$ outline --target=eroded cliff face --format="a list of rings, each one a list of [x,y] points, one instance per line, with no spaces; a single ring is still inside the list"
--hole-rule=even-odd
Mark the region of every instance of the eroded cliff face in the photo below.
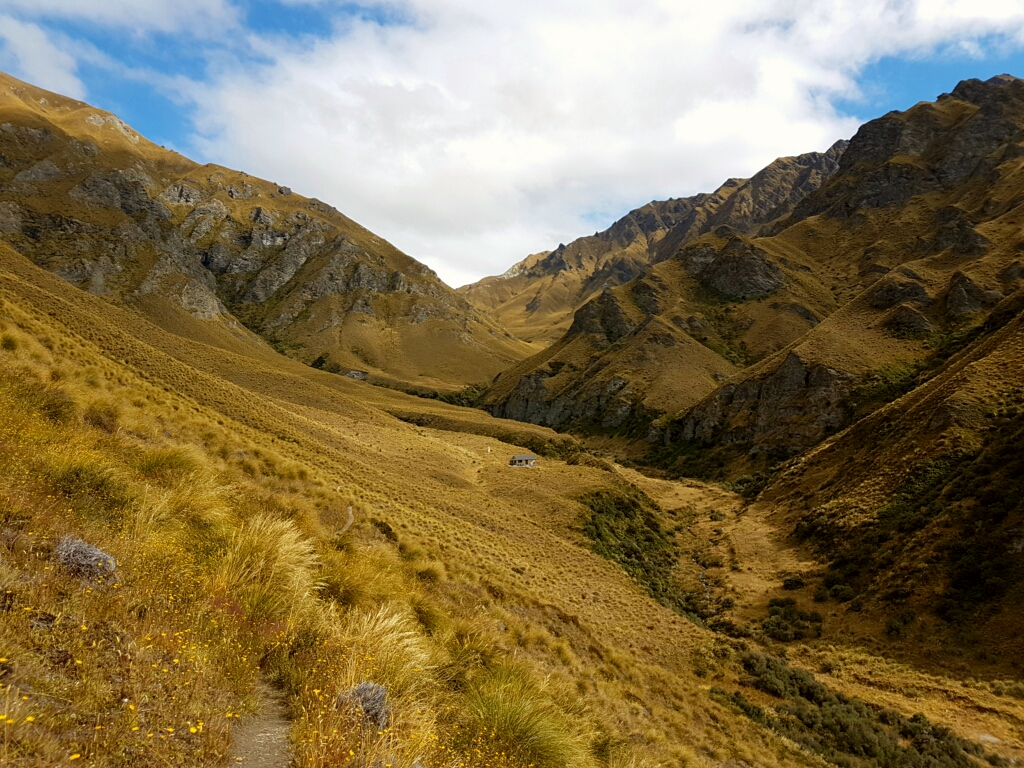
[[[821,365],[808,364],[795,352],[784,355],[777,367],[772,367],[763,375],[724,384],[660,434],[651,434],[650,439],[662,439],[666,444],[681,441],[730,446],[741,446],[753,455],[770,452],[776,455],[792,455],[815,445],[844,426],[848,417],[843,408],[844,399],[848,396],[856,380],[855,376]]]
[[[307,362],[321,356],[339,369],[370,368],[406,379],[421,375],[455,385],[483,381],[527,354],[529,350],[441,282],[431,270],[318,200],[301,197],[285,187],[213,165],[200,166],[152,144],[111,115],[5,77],[0,84],[0,235],[30,259],[90,292],[135,304],[166,325],[177,308],[199,319],[220,322],[242,333],[234,319]],[[416,360],[400,353],[404,345],[423,350]]]

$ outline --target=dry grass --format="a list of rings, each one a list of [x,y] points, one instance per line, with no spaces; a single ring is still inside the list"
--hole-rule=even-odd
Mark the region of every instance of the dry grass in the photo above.
[[[53,764],[78,753],[87,765],[214,765],[228,754],[233,725],[256,710],[262,683],[281,690],[293,721],[292,742],[300,765],[411,765],[524,767],[530,764],[604,766],[714,765],[733,759],[760,765],[801,765],[815,761],[750,722],[726,712],[706,696],[709,686],[732,675],[729,657],[714,636],[650,600],[620,568],[592,553],[578,528],[580,495],[621,482],[618,472],[548,460],[528,475],[507,467],[507,456],[522,449],[497,440],[488,416],[342,381],[279,358],[247,357],[176,337],[7,256],[0,274],[0,332],[16,340],[15,349],[0,351],[0,532],[5,550],[0,575],[14,596],[0,628],[11,698],[7,761],[13,765]],[[49,550],[64,535],[74,535],[114,555],[120,577],[118,584],[89,584],[54,569]],[[680,504],[729,510],[729,495],[654,481],[645,489],[661,501],[670,524],[683,521]],[[369,729],[337,696],[364,681],[385,687],[391,713],[390,727]],[[422,403],[423,413],[459,421],[460,432],[411,426],[386,414],[388,408],[413,410]],[[114,431],[87,423],[84,412],[94,402],[117,403],[119,411]]]

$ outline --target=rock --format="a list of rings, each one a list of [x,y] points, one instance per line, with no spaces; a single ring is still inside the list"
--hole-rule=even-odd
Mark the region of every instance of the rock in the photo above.
[[[867,298],[868,304],[875,309],[887,309],[904,302],[914,302],[926,306],[932,303],[933,299],[924,287],[919,282],[910,280],[903,280],[893,277],[881,279],[868,293]]]
[[[274,224],[276,219],[276,215],[264,208],[259,206],[254,208],[249,217],[251,221],[264,226],[270,226]]]
[[[1004,282],[1011,283],[1015,282],[1024,278],[1024,264],[1019,260],[1015,260],[999,273],[999,279]],[[1,206],[0,209],[0,229],[2,229],[3,215]]]
[[[44,159],[30,168],[15,175],[14,180],[21,182],[50,181],[61,177],[62,173],[60,169],[54,162],[49,159]]]
[[[286,186],[280,186],[278,189],[278,193],[284,196],[288,196],[293,194],[291,189]]]
[[[22,218],[20,206],[12,202],[2,202],[0,205],[0,232],[11,234],[20,233],[22,228]]]
[[[368,724],[379,730],[384,730],[389,726],[391,717],[390,708],[387,701],[387,693],[384,687],[376,683],[370,682],[363,682],[339,694],[337,704],[339,710],[347,710],[353,712]]]
[[[178,205],[195,205],[205,200],[207,196],[204,192],[184,182],[176,182],[161,193],[160,198],[171,204]]]
[[[739,236],[733,236],[720,250],[710,243],[699,243],[684,249],[680,256],[684,269],[699,280],[701,284],[722,294],[734,298],[745,299],[772,294],[781,287],[785,279],[779,266],[768,259],[766,253]]]
[[[921,338],[931,333],[934,329],[932,323],[919,311],[908,304],[901,304],[892,311],[884,323],[884,327],[891,331],[897,338]]]
[[[623,311],[616,298],[610,289],[606,289],[600,295],[583,306],[575,313],[573,322],[566,335],[571,336],[586,333],[603,336],[608,342],[615,342],[633,332],[637,326]]]
[[[73,576],[84,579],[97,579],[116,573],[116,563],[112,556],[94,546],[74,537],[66,536],[60,540],[54,551],[58,563]]]
[[[661,308],[658,299],[658,288],[647,280],[639,279],[632,284],[632,293],[633,299],[640,309],[649,315],[656,315],[661,313]]]
[[[735,383],[726,383],[666,427],[665,438],[666,445],[678,440],[743,446],[753,454],[771,451],[792,455],[818,443],[829,433],[843,427],[847,418],[841,403],[854,384],[854,376],[821,365],[807,364],[794,352],[790,352],[777,366],[760,376]]]
[[[229,209],[218,200],[214,199],[196,206],[192,212],[185,218],[180,227],[182,234],[187,236],[194,245],[229,216]]]
[[[1003,294],[996,290],[985,290],[976,285],[971,278],[964,273],[958,271],[951,277],[950,284],[946,299],[946,314],[953,318],[958,318],[993,307],[1004,298]]]
[[[70,190],[69,196],[100,208],[119,209],[121,205],[121,198],[117,187],[97,173],[93,173],[84,181]]]
[[[369,375],[368,371],[356,370],[350,370],[345,376],[356,380],[365,381],[368,379]]]
[[[734,238],[723,250],[700,274],[699,279],[702,284],[727,296],[742,299],[747,299],[772,294],[784,284],[784,276],[778,266],[768,259],[764,251],[749,245],[740,238]]]

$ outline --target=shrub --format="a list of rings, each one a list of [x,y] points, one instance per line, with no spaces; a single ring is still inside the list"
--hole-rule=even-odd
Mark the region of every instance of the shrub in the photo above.
[[[908,719],[895,712],[874,708],[855,698],[836,693],[816,680],[808,671],[791,668],[783,659],[753,652],[742,655],[742,664],[753,686],[783,701],[776,708],[774,715],[746,703],[741,694],[729,694],[720,689],[712,691],[712,697],[723,703],[731,703],[752,720],[768,724],[774,730],[839,766],[877,765],[881,768],[921,767],[969,768],[975,764],[970,755],[983,753],[979,746],[962,740],[946,728],[932,724],[920,713]]]
[[[762,621],[762,628],[769,637],[780,642],[787,642],[822,636],[822,616],[816,612],[806,612],[799,609],[792,598],[774,598],[769,601],[769,616]]]
[[[490,736],[508,752],[533,765],[557,767],[578,765],[586,760],[588,749],[573,735],[566,719],[534,681],[528,670],[512,663],[504,663],[485,670],[474,680],[466,696],[466,706],[479,732]]]
[[[9,352],[13,352],[17,350],[18,346],[18,340],[13,336],[7,333],[0,335],[0,349]]]
[[[658,602],[684,615],[698,613],[692,598],[681,590],[674,578],[674,570],[679,557],[679,548],[674,538],[661,525],[657,516],[660,510],[655,502],[640,491],[632,488],[621,487],[587,494],[579,499],[591,514],[583,520],[583,532],[591,541],[594,552],[618,564]]]

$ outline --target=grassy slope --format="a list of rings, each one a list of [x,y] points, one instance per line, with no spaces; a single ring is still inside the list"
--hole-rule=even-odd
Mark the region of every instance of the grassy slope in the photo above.
[[[678,588],[698,596],[727,589],[720,529],[736,521],[737,497],[698,485],[651,480],[627,471],[547,458],[530,474],[506,467],[507,455],[523,448],[497,440],[506,429],[535,440],[550,440],[552,432],[334,377],[255,347],[237,346],[235,352],[169,334],[136,314],[80,292],[0,246],[0,474],[3,478],[3,573],[11,609],[0,626],[7,691],[5,757],[13,765],[51,764],[76,754],[87,764],[216,765],[227,752],[232,730],[256,708],[264,680],[285,694],[299,764],[327,766],[380,755],[394,764],[548,766],[720,765],[734,759],[757,765],[819,764],[818,759],[708,693],[713,686],[739,691],[768,709],[778,703],[744,684],[740,643],[696,626],[645,593],[666,601],[661,546],[633,582],[626,572],[643,552],[601,536],[609,561],[591,551],[581,501],[594,493],[621,494],[629,480],[663,503],[659,524],[679,548]],[[913,682],[928,700],[929,715],[973,739],[977,728],[1006,737],[1015,715],[985,687],[948,699],[953,681],[930,677],[828,639],[789,650],[808,665],[832,664],[829,685],[912,715],[921,702],[886,693],[894,680]],[[116,586],[77,580],[53,565],[52,544],[65,533],[80,537],[115,555],[121,572]],[[385,684],[394,711],[390,730],[365,732],[335,697],[362,679]],[[444,430],[416,427],[387,414],[444,420]],[[350,504],[356,525],[344,531]]]
[[[303,285],[317,278],[329,259],[329,250],[315,254],[288,283],[263,303],[231,303],[231,275],[221,276],[220,292],[233,312],[308,363],[324,352],[344,368],[366,369],[406,381],[444,389],[488,381],[500,370],[529,353],[529,346],[511,337],[487,315],[476,312],[421,264],[330,207],[296,194],[281,195],[277,184],[214,165],[201,166],[149,142],[112,116],[88,105],[37,88],[0,73],[0,121],[11,129],[1,136],[7,163],[0,171],[0,201],[10,201],[35,217],[55,216],[87,225],[72,237],[50,233],[38,241],[14,228],[2,234],[18,249],[48,269],[71,271],[80,257],[95,263],[107,252],[118,253],[127,237],[119,228],[136,223],[119,209],[103,208],[77,198],[69,192],[93,173],[126,170],[149,178],[147,192],[152,197],[180,180],[222,206],[229,217],[193,243],[201,250],[219,242],[238,251],[237,234],[253,226],[251,216],[260,208],[283,228],[296,214],[323,226],[328,239],[337,237],[361,250],[373,267],[400,273],[412,290],[368,295],[375,314],[349,313],[346,297],[327,294],[306,306],[301,299]],[[134,293],[161,253],[143,244],[128,262],[130,268],[106,275],[106,290],[138,305],[155,322],[173,331],[181,325],[174,307],[160,297],[181,288],[180,280],[156,295]],[[57,177],[16,181],[15,175],[49,159],[62,171]],[[196,205],[172,205],[168,227],[182,227]],[[280,312],[293,312],[298,305],[305,307],[284,325],[273,322]],[[422,322],[410,322],[409,317],[426,307],[429,316]],[[26,130],[41,132],[42,139],[26,138]],[[234,325],[232,318],[221,316],[218,322]],[[247,190],[243,195],[228,194],[232,188]],[[221,233],[233,226],[232,237]]]
[[[722,720],[693,673],[726,663],[710,653],[717,640],[647,597],[618,567],[590,552],[577,526],[580,494],[621,482],[608,472],[549,460],[529,476],[506,467],[507,454],[522,449],[474,434],[412,427],[386,414],[379,405],[445,406],[367,387],[278,358],[260,360],[166,334],[133,312],[81,293],[4,248],[0,280],[3,332],[3,439],[5,579],[14,596],[3,630],[11,698],[6,743],[13,764],[46,763],[80,753],[94,762],[212,764],[225,754],[234,714],[252,709],[260,677],[284,688],[294,720],[294,737],[305,764],[325,765],[352,749],[397,749],[403,766],[420,754],[432,765],[457,764],[480,737],[494,764],[598,765],[623,763],[634,751],[653,760],[695,761],[697,751],[761,762],[802,762],[801,756],[745,720]],[[364,678],[382,681],[394,697],[394,732],[358,745],[358,729],[331,703],[339,691]],[[120,566],[119,586],[84,583],[55,568],[49,552],[56,538],[70,532],[114,554]],[[511,706],[523,720],[513,727],[493,720]],[[31,628],[44,613],[56,616],[53,631]],[[452,408],[451,413],[487,425],[487,416]],[[356,525],[342,535],[348,504],[354,507]]]

